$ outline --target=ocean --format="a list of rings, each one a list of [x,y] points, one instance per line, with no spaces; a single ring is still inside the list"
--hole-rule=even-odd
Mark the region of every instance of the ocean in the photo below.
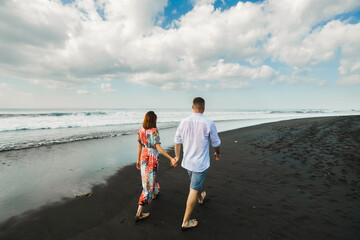
[[[0,109],[0,151],[6,151],[23,149],[77,141],[113,137],[132,134],[136,133],[142,122],[145,114],[149,110],[119,109]],[[298,109],[294,110],[235,110],[231,111],[225,110],[207,110],[204,115],[212,120],[218,125],[219,131],[226,130],[274,121],[298,118],[359,114],[359,111],[351,110],[340,111],[336,110],[310,109]],[[191,109],[180,109],[176,110],[168,109],[154,110],[158,116],[158,129],[166,129],[176,127],[180,121],[191,113]]]

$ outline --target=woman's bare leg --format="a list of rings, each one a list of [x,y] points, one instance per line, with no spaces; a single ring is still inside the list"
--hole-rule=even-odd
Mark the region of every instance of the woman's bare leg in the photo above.
[[[135,222],[136,222],[143,219],[147,218],[150,214],[151,213],[144,213],[142,212],[143,208],[143,206],[141,205],[139,205],[135,218]]]
[[[136,216],[140,217],[143,209],[143,206],[142,205],[138,205],[138,207],[137,211]]]

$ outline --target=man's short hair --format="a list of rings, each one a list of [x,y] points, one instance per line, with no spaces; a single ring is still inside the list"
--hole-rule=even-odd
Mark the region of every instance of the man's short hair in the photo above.
[[[193,99],[193,106],[197,109],[203,109],[205,105],[205,101],[204,99],[200,97],[197,97]]]

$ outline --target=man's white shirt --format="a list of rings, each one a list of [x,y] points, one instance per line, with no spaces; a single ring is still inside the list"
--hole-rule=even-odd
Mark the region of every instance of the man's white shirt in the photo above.
[[[181,166],[186,169],[191,171],[198,172],[202,172],[206,170],[210,165],[209,146],[210,142],[213,147],[220,147],[221,141],[219,138],[215,124],[200,113],[194,113],[181,121],[175,135],[174,142],[178,144],[182,144],[184,153]]]

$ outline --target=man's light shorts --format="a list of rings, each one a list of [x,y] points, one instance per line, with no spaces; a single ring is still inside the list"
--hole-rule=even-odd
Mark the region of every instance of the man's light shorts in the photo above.
[[[190,187],[195,190],[200,190],[202,187],[206,174],[208,170],[207,168],[205,171],[201,172],[195,172],[188,170],[187,169],[190,179]]]

